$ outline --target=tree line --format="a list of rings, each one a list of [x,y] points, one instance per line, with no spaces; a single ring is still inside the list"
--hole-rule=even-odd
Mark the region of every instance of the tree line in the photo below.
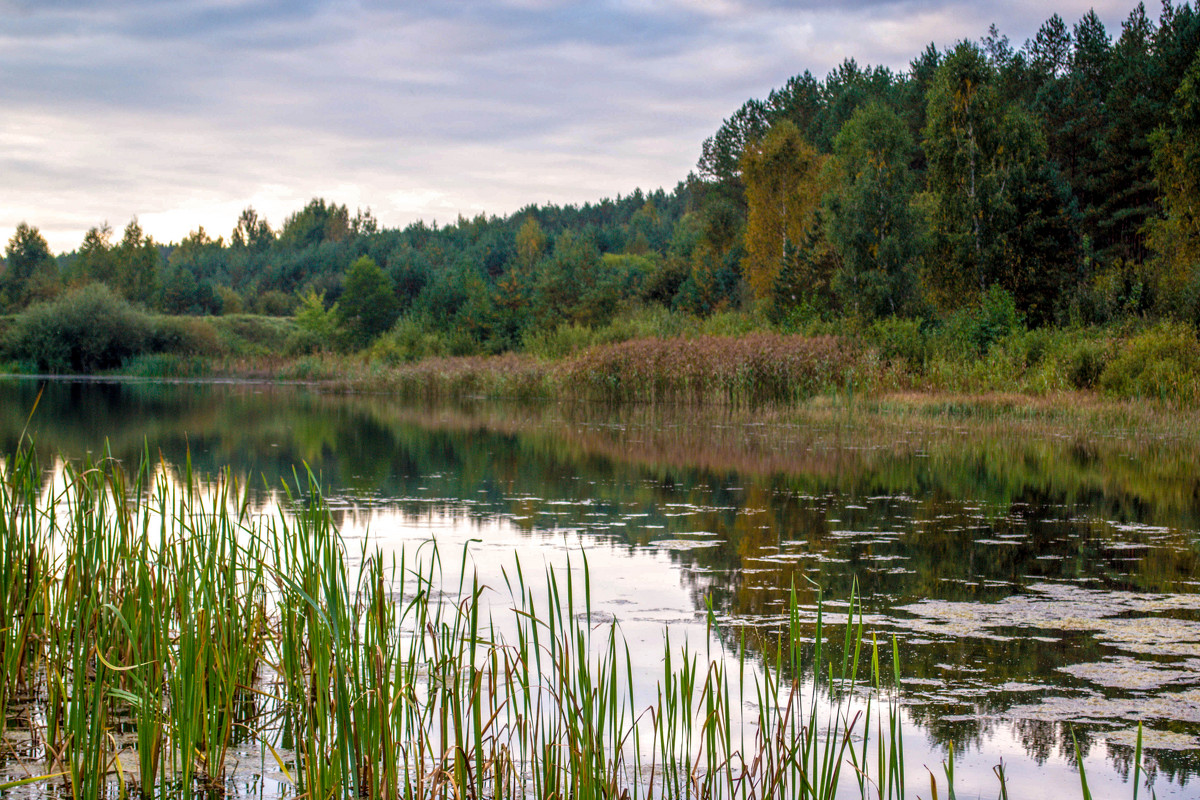
[[[317,198],[275,228],[248,207],[227,237],[196,230],[177,244],[156,244],[133,219],[118,240],[107,224],[90,229],[77,250],[54,257],[36,228],[22,223],[8,244],[0,285],[0,305],[10,314],[85,284],[101,283],[131,302],[168,314],[294,314],[317,346],[364,347],[397,324],[440,335],[453,352],[499,352],[522,347],[530,336],[565,325],[602,326],[632,307],[661,306],[699,316],[753,308],[784,328],[816,319],[906,317],[935,322],[957,308],[997,302],[1010,305],[1030,325],[1101,324],[1133,316],[1171,317],[1200,324],[1200,10],[1166,0],[1155,20],[1140,3],[1112,34],[1093,11],[1071,25],[1055,14],[1019,49],[993,27],[985,37],[940,50],[931,44],[903,72],[846,61],[820,81],[807,71],[762,98],[743,103],[703,145],[696,171],[670,191],[636,192],[580,206],[530,206],[512,214],[385,230],[371,214]]]

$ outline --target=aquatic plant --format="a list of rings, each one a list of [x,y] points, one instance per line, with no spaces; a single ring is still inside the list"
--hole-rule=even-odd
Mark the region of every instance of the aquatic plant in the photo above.
[[[740,337],[702,336],[692,339],[642,339],[590,348],[564,365],[561,379],[574,396],[608,402],[670,402],[751,405],[798,402],[819,393],[837,391],[853,387],[859,360],[855,348],[837,337],[811,337],[754,332]]]
[[[819,601],[814,633],[793,588],[780,625],[752,647],[745,632],[678,644],[667,631],[655,696],[636,696],[633,660],[617,620],[596,617],[587,560],[533,577],[515,560],[504,572],[506,587],[485,587],[466,566],[446,577],[436,542],[390,561],[374,550],[349,553],[313,476],[303,472],[281,493],[279,514],[254,514],[244,488],[225,473],[201,482],[187,462],[177,471],[147,458],[130,469],[110,457],[80,465],[57,463],[48,484],[30,446],[2,462],[0,582],[8,621],[3,631],[3,717],[22,720],[24,770],[45,770],[1,785],[2,789],[43,779],[72,797],[98,797],[135,788],[147,797],[192,797],[220,790],[231,777],[228,753],[238,742],[258,742],[302,797],[507,798],[692,798],[828,800],[849,790],[864,798],[903,799],[906,789],[895,642],[891,647],[892,676],[884,674],[888,651],[868,635],[856,597],[850,597],[836,658],[828,658],[831,633]],[[709,634],[722,624],[710,607]],[[736,638],[736,651],[713,650]],[[136,768],[121,755],[136,750]]]

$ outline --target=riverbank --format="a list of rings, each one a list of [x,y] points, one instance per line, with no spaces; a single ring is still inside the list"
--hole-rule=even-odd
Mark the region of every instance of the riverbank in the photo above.
[[[126,309],[120,324],[96,324],[97,315],[77,308],[78,324],[47,318],[41,326],[14,318],[0,321],[5,372],[65,373],[157,379],[215,379],[313,383],[333,391],[389,393],[408,400],[501,399],[685,405],[699,407],[799,407],[819,398],[864,398],[885,403],[896,397],[947,403],[1002,395],[1010,408],[1136,401],[1174,409],[1200,408],[1200,343],[1194,328],[1182,324],[1130,322],[1115,326],[1026,329],[968,315],[935,325],[895,318],[863,326],[850,319],[810,323],[801,330],[781,330],[750,314],[725,314],[704,318],[642,312],[597,329],[569,326],[525,342],[520,350],[491,355],[422,345],[403,324],[364,350],[350,352],[314,343],[293,319],[247,315],[215,317],[163,317]]]
[[[293,355],[275,353],[165,354],[138,357],[108,374],[153,378],[213,378],[311,382],[336,391],[384,392],[408,399],[442,400],[469,397],[504,399],[738,407],[796,406],[823,397],[901,404],[978,404],[1006,409],[1092,406],[1129,401],[1150,402],[1159,408],[1186,409],[1200,405],[1200,343],[1190,328],[1164,324],[1136,332],[1089,329],[1021,332],[999,340],[985,351],[934,347],[938,343],[918,336],[905,347],[890,341],[845,335],[809,336],[769,332],[665,338],[651,337],[597,344],[550,358],[528,353],[431,357],[409,362],[381,358],[373,351],[351,354],[328,352]]]

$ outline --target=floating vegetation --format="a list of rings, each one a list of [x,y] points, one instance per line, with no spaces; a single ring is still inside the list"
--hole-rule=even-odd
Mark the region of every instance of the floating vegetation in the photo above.
[[[1104,738],[1109,744],[1124,747],[1133,748],[1137,746],[1140,734],[1142,747],[1147,750],[1160,750],[1183,751],[1192,750],[1200,748],[1200,737],[1167,730],[1160,730],[1148,727],[1135,728],[1106,733]]]
[[[1173,669],[1128,657],[1116,657],[1097,662],[1062,666],[1059,670],[1099,686],[1116,689],[1142,691],[1159,689],[1172,684],[1200,682],[1200,673],[1190,669]]]

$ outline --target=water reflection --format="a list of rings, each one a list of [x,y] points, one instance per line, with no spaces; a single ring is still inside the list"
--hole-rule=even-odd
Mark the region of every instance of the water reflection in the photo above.
[[[485,407],[412,409],[376,397],[330,397],[300,389],[239,385],[56,383],[47,385],[30,427],[41,450],[77,458],[105,451],[132,463],[145,451],[204,473],[229,465],[267,492],[293,479],[294,469],[307,464],[334,496],[345,528],[386,536],[386,520],[480,536],[509,548],[497,525],[533,541],[603,542],[615,603],[653,583],[676,580],[697,612],[712,602],[732,646],[747,630],[767,632],[792,586],[812,609],[819,585],[835,609],[858,585],[870,629],[899,639],[907,710],[937,753],[952,744],[991,794],[990,767],[1010,749],[1051,772],[1074,760],[1073,729],[1096,781],[1128,780],[1136,722],[1144,722],[1159,797],[1186,796],[1200,765],[1200,476],[1194,442],[1054,429],[1017,437],[1003,426],[935,424],[883,427],[829,414],[762,425],[732,417]],[[0,382],[0,432],[5,450],[14,448],[40,387],[33,382]],[[630,575],[628,565],[662,564],[654,574]]]

